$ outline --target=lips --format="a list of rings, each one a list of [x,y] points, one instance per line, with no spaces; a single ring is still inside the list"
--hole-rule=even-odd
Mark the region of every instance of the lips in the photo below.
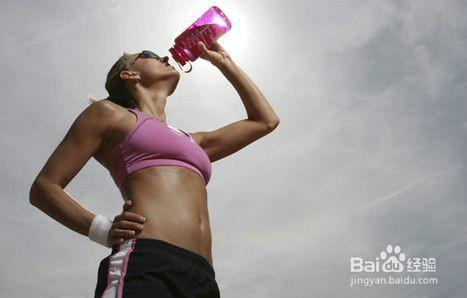
[[[167,66],[172,68],[175,69],[175,67],[168,63],[169,59],[167,56],[165,61],[164,61],[166,65]]]

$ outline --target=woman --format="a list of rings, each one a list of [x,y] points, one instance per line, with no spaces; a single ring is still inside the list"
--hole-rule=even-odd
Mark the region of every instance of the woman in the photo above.
[[[247,145],[273,131],[279,123],[279,119],[264,96],[242,70],[238,67],[225,49],[216,41],[209,50],[203,43],[198,43],[202,58],[218,68],[236,89],[246,109],[247,118],[229,124],[213,131],[185,132],[166,123],[165,106],[169,96],[174,92],[180,77],[179,72],[164,59],[149,51],[121,56],[108,73],[106,85],[110,97],[93,103],[77,117],[64,139],[53,153],[39,174],[31,190],[31,202],[65,225],[84,235],[97,231],[106,231],[93,225],[97,217],[74,202],[63,189],[92,156],[109,170],[124,199],[133,204],[125,205],[123,214],[116,218],[109,234],[114,234],[112,242],[112,253],[100,262],[95,297],[220,297],[213,267],[206,186],[211,177],[211,163],[238,151]],[[139,215],[146,218],[142,230]],[[121,224],[120,229],[114,224],[118,220]]]

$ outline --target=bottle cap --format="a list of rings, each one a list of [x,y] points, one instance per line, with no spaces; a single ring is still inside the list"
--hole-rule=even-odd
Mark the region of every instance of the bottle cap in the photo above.
[[[188,70],[186,70],[182,67],[183,66],[179,64],[177,60],[177,63],[182,70],[183,71],[186,73],[187,73],[191,72],[192,68],[192,63],[191,65],[190,61],[187,61],[190,67]]]
[[[173,59],[176,61],[180,68],[183,72],[187,73],[191,72],[192,68],[192,64],[188,61],[185,61],[181,54],[173,47],[169,49],[169,51],[172,55]],[[188,63],[190,67],[188,70],[185,70],[182,66],[186,64],[186,62],[188,62]]]
[[[181,63],[183,65],[185,65],[185,62],[181,54],[173,47],[169,49],[170,54],[171,53],[174,60]]]
[[[193,67],[190,62],[190,61],[186,61],[184,60],[182,55],[174,48],[173,47],[169,49],[169,51],[172,55],[172,57],[177,63],[180,68],[183,72],[188,73],[193,69]],[[186,70],[182,67],[188,62],[188,63],[190,65],[190,69]],[[181,66],[180,64],[181,62]]]

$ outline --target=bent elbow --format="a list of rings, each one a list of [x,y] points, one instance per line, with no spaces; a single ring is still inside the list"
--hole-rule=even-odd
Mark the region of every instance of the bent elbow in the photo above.
[[[38,177],[32,184],[29,191],[29,201],[32,205],[36,205],[39,200],[45,196],[47,182],[41,181]]]
[[[272,131],[276,129],[280,122],[280,119],[278,118],[273,121],[271,121],[267,123],[267,127],[268,131]]]
[[[38,183],[35,181],[34,181],[30,188],[29,193],[29,200],[30,204],[34,205],[37,199],[38,189]]]

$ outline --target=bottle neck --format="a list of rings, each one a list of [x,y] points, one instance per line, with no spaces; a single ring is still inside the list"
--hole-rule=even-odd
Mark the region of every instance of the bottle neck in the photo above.
[[[169,49],[169,51],[172,55],[173,59],[182,65],[182,66],[185,65],[188,60],[188,56],[187,58],[186,55],[183,55],[183,52],[177,49],[176,46],[173,46],[173,47]]]
[[[192,70],[192,66],[190,62],[189,61],[189,57],[183,53],[183,51],[178,50],[176,46],[173,47],[169,49],[169,51],[172,55],[173,58],[177,63],[182,70],[186,73],[190,72]],[[182,67],[186,64],[187,61],[190,67],[188,70],[186,70]]]

